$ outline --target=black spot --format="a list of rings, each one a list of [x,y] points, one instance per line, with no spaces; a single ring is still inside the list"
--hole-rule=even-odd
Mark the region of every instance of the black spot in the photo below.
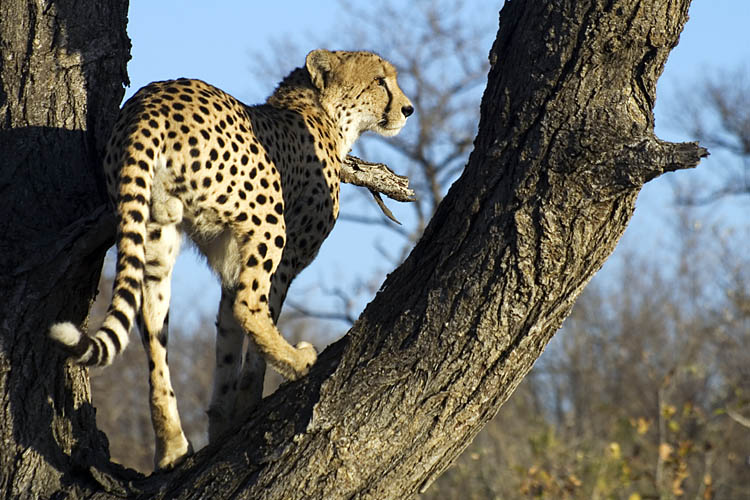
[[[99,329],[104,332],[109,338],[112,342],[115,348],[115,352],[120,352],[122,348],[119,338],[115,332],[111,329],[107,327],[103,327]]]
[[[144,219],[143,215],[140,211],[136,210],[132,210],[128,212],[129,216],[136,222],[142,222]]]
[[[205,177],[202,182],[203,187],[207,188],[210,187],[211,183],[211,179],[209,177]]]
[[[242,222],[248,219],[248,217],[246,213],[242,212],[243,213],[238,214],[235,220],[239,222]]]
[[[257,258],[253,255],[251,255],[246,264],[248,268],[249,267],[253,267],[257,266],[259,262],[258,262]]]
[[[216,161],[218,158],[218,154],[216,150],[217,149],[211,149],[210,153],[209,154],[210,158],[212,161]]]
[[[255,144],[251,144],[250,146],[250,150],[252,154],[258,154],[259,150],[257,146]]]
[[[276,236],[276,237],[274,241],[275,245],[279,248],[283,248],[284,244],[284,238],[281,236]]]
[[[115,296],[122,298],[124,300],[135,310],[137,305],[135,296],[131,291],[125,288],[120,287],[115,291]]]
[[[265,243],[260,243],[257,248],[258,251],[261,257],[265,257],[267,253],[267,247]]]
[[[222,195],[224,194],[220,195],[219,195],[216,200],[219,204],[222,204],[226,203],[227,199],[226,195]]]
[[[277,224],[278,222],[278,218],[275,216],[271,214],[267,214],[265,219],[267,220],[265,221],[271,224]]]
[[[248,156],[243,154],[241,158],[241,164],[243,165],[247,165],[249,161],[249,160]]]
[[[204,121],[203,117],[196,113],[195,112],[192,116],[195,121],[202,124]]]
[[[143,244],[143,238],[139,233],[133,232],[126,232],[122,233],[122,239],[128,239],[132,241],[136,244],[139,245]]]
[[[152,240],[156,240],[160,239],[161,235],[161,228],[156,228],[149,233],[149,239]]]
[[[198,141],[197,138],[191,136],[188,140],[189,145],[194,146],[196,145]]]
[[[191,165],[191,168],[193,172],[197,172],[199,171],[201,167],[201,163],[200,162],[196,160],[197,161],[193,161]]]
[[[283,207],[282,203],[277,203],[274,205],[274,209],[277,214],[282,215],[283,213]]]
[[[263,269],[268,272],[270,272],[271,271],[273,267],[273,263],[271,259],[267,259],[263,264]]]
[[[174,120],[178,122],[182,122],[184,121],[184,117],[182,114],[178,113],[174,113],[172,117],[173,119]]]
[[[200,154],[199,150],[196,148],[191,148],[190,151],[190,156],[196,158],[194,157],[198,157]]]
[[[146,201],[145,197],[141,194],[133,195],[129,194],[125,194],[120,197],[120,200],[124,203],[135,201],[141,204],[145,205]]]
[[[123,312],[116,309],[112,309],[110,313],[114,317],[120,322],[123,327],[125,331],[129,331],[131,326],[130,320],[128,318]]]
[[[257,203],[261,204],[265,204],[266,202],[266,196],[262,194],[259,194],[256,198]]]

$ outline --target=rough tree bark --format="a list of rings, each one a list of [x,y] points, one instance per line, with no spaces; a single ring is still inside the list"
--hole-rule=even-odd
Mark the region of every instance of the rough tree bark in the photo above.
[[[101,22],[105,53],[86,55],[91,40],[71,37],[59,57],[81,56],[52,73],[22,80],[15,88],[6,73],[9,57],[35,51],[38,44],[20,42],[8,53],[3,32],[3,97],[32,109],[41,102],[64,107],[30,122],[28,112],[12,119],[4,103],[2,157],[3,223],[3,306],[0,369],[3,450],[0,454],[0,486],[13,497],[51,496],[78,498],[142,497],[147,498],[408,498],[427,487],[457,456],[515,389],[568,313],[575,298],[613,250],[633,212],[635,200],[643,184],[665,172],[695,166],[707,152],[695,144],[668,144],[654,137],[652,112],[656,82],[687,18],[689,0],[562,0],[506,3],[501,13],[475,147],[464,173],[444,199],[424,235],[404,264],[393,272],[347,336],[324,351],[308,378],[280,387],[228,441],[201,450],[175,471],[146,478],[108,463],[105,441],[95,430],[84,370],[65,366],[45,339],[46,327],[62,311],[84,317],[106,241],[80,237],[91,228],[76,219],[96,221],[102,197],[95,182],[95,145],[114,114],[126,47],[123,4],[91,2],[99,8],[78,17],[58,10],[51,18],[41,7],[29,22],[41,35],[43,23]],[[31,98],[19,91],[34,82],[45,88]],[[79,72],[78,92],[64,92]],[[64,121],[83,109],[79,123]]]
[[[91,404],[87,372],[65,366],[44,333],[61,312],[82,321],[86,316],[90,301],[96,290],[104,253],[114,240],[80,239],[102,218],[105,199],[97,152],[107,139],[123,94],[130,44],[126,34],[127,2],[83,0],[67,2],[0,0],[0,443],[0,495],[4,498],[47,498],[65,486],[77,489],[76,471],[94,462],[107,463],[107,441],[97,429]]]

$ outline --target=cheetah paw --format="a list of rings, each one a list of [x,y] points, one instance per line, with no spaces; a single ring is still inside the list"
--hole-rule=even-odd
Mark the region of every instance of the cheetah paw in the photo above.
[[[298,366],[295,370],[297,379],[307,374],[317,358],[317,352],[314,346],[308,342],[302,341],[295,345],[298,356]]]

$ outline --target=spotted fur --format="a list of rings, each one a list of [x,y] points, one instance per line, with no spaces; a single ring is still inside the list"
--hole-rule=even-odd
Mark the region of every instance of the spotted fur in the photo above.
[[[171,272],[179,250],[180,232],[188,234],[221,280],[222,292],[217,324],[216,374],[209,416],[209,436],[212,441],[260,401],[266,361],[289,380],[304,376],[317,357],[313,346],[303,342],[294,347],[285,341],[275,326],[288,286],[297,274],[310,263],[333,226],[339,211],[339,174],[342,161],[359,135],[368,129],[387,136],[398,133],[414,109],[397,84],[397,73],[391,64],[372,53],[315,51],[307,55],[305,66],[288,74],[264,105],[248,106],[203,81],[183,79],[150,83],[125,103],[107,147],[104,165],[108,187],[118,215],[117,264],[112,301],[101,327],[91,335],[82,334],[70,322],[53,325],[51,334],[79,364],[106,366],[126,347],[131,327],[137,320],[149,361],[151,410],[156,439],[155,465],[160,468],[172,467],[190,451],[182,430],[167,366],[167,330]],[[243,341],[248,334],[250,342],[243,355]]]

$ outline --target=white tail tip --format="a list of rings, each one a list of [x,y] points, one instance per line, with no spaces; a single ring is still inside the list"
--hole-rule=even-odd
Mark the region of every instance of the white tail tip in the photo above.
[[[69,322],[65,322],[54,324],[50,329],[50,334],[51,338],[64,345],[70,347],[76,346],[79,342],[82,336],[82,334],[75,325]]]

